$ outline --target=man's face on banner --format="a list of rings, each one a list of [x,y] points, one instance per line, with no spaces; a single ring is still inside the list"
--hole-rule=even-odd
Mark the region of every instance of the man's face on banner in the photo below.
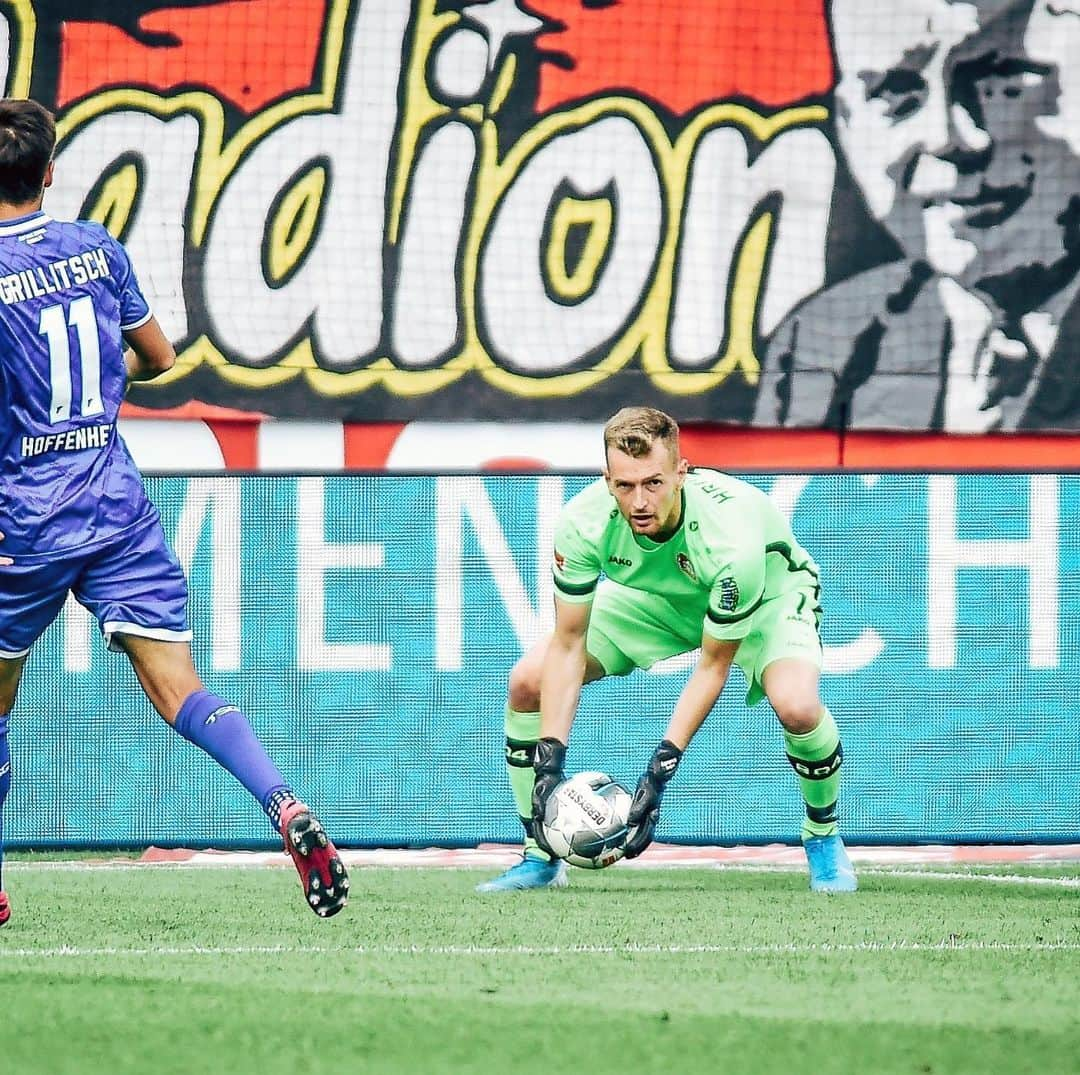
[[[889,6],[888,19],[882,19],[880,8],[863,0],[834,0],[831,19],[838,62],[837,125],[843,152],[873,214],[896,236],[910,257],[925,257],[934,268],[970,284],[1029,265],[1050,265],[1063,257],[1067,234],[1075,244],[1080,205],[1080,0],[981,0],[956,4],[943,0],[913,0]]]

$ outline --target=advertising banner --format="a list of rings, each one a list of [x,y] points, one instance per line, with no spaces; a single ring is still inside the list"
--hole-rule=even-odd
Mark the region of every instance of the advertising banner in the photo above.
[[[460,846],[521,839],[503,762],[506,683],[512,664],[550,625],[552,533],[560,507],[591,478],[580,476],[384,476],[151,478],[148,485],[191,581],[196,660],[207,685],[244,709],[289,781],[312,802],[341,843],[356,846]],[[841,728],[845,749],[841,814],[844,831],[855,842],[970,841],[1075,841],[1080,839],[1080,740],[1075,733],[1080,627],[1080,477],[1052,475],[790,475],[750,477],[792,518],[796,535],[821,565],[825,698]],[[69,605],[31,653],[11,725],[14,783],[5,814],[5,836],[13,845],[271,845],[274,834],[244,790],[152,714],[124,657],[106,652],[94,624],[79,606]],[[705,843],[796,841],[803,807],[768,703],[747,708],[742,674],[737,671],[696,739],[665,800],[659,840]],[[695,656],[690,655],[584,689],[567,769],[603,769],[632,787],[660,738]]]
[[[1080,422],[1080,74],[1080,8],[1075,0],[909,0],[870,5],[852,0],[324,0],[0,0],[0,72],[8,94],[29,94],[58,111],[60,141],[48,212],[100,219],[128,245],[157,315],[181,355],[170,375],[132,391],[131,402],[157,410],[194,402],[281,417],[365,422],[602,420],[624,403],[654,403],[683,420],[764,427],[960,431],[1075,430]],[[0,278],[0,301],[18,301],[15,290]]]

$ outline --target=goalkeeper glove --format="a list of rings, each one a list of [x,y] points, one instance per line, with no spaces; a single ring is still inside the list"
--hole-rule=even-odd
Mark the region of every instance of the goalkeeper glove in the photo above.
[[[535,776],[532,794],[532,807],[533,837],[542,850],[553,856],[552,850],[544,838],[543,825],[548,799],[557,786],[565,780],[564,768],[567,745],[553,737],[540,738],[536,745],[533,764]]]
[[[636,786],[628,816],[629,835],[625,848],[625,857],[630,860],[641,854],[653,840],[660,813],[660,805],[667,783],[673,775],[683,754],[682,750],[665,738],[656,748],[644,773]]]

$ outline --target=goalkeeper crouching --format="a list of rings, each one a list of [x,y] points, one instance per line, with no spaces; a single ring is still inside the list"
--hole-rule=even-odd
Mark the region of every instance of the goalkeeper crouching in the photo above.
[[[616,413],[604,427],[605,475],[568,501],[556,526],[554,562],[555,630],[522,657],[511,672],[506,717],[506,759],[511,788],[525,832],[524,856],[503,874],[478,886],[482,893],[565,886],[567,869],[543,845],[540,824],[550,794],[563,779],[566,746],[584,684],[701,648],[700,657],[681,692],[664,737],[653,753],[634,793],[626,858],[639,856],[653,840],[665,789],[692,739],[719,698],[734,662],[743,669],[749,685],[747,704],[767,698],[781,723],[785,749],[806,803],[801,835],[813,891],[835,893],[855,891],[857,879],[839,833],[837,808],[842,750],[836,723],[820,697],[819,577],[817,565],[795,539],[788,521],[763,492],[740,480],[712,470],[692,470],[680,454],[678,424],[662,411],[632,406]]]

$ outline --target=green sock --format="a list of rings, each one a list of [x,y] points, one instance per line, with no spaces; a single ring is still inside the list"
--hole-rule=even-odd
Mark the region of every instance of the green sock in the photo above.
[[[534,780],[533,760],[540,729],[540,713],[518,713],[507,706],[505,718],[507,772],[519,817],[525,831],[524,849],[527,855],[549,861],[550,857],[539,848],[532,834],[531,803]]]
[[[803,823],[801,835],[804,842],[811,837],[832,835],[837,832],[837,805],[843,752],[836,724],[828,708],[823,707],[819,723],[811,732],[796,735],[784,730],[784,739],[788,759],[797,774],[806,806],[806,817]]]

